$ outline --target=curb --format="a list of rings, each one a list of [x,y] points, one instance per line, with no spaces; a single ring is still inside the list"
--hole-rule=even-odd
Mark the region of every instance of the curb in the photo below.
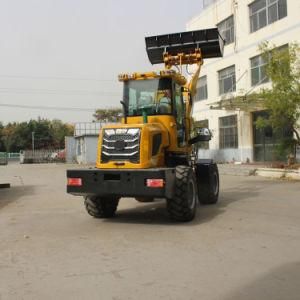
[[[218,164],[219,173],[222,175],[226,175],[241,176],[250,176],[255,175],[256,168],[245,167],[235,166],[230,166],[226,165]]]
[[[271,178],[278,179],[285,179],[283,178],[294,180],[299,180],[300,182],[300,169],[296,170],[281,169],[275,168],[257,168],[257,165],[255,168],[247,167],[240,167],[232,165],[226,165],[218,164],[219,172],[222,175],[244,176],[258,176]]]
[[[296,180],[300,180],[300,169],[296,170],[277,169],[271,168],[259,168],[255,170],[255,175],[265,177],[281,179],[284,178]]]

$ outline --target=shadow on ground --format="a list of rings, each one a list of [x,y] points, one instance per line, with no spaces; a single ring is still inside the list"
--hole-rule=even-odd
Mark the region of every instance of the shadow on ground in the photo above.
[[[254,189],[247,186],[231,189],[221,190],[220,194],[219,201],[216,205],[205,205],[207,206],[198,205],[197,214],[195,218],[192,222],[180,223],[171,221],[167,213],[165,200],[157,201],[150,203],[138,203],[136,208],[122,209],[118,210],[115,218],[109,219],[105,219],[105,222],[123,223],[144,224],[174,225],[178,224],[186,226],[191,226],[203,223],[208,222],[221,214],[226,213],[227,207],[235,202],[250,199],[257,196],[262,188],[263,187]],[[124,198],[119,201],[126,201]]]
[[[224,300],[236,300],[241,299],[245,300],[262,299],[282,300],[283,299],[296,300],[300,299],[300,262],[292,262],[273,269],[264,275],[259,277],[252,282],[245,286],[231,293],[226,297],[224,297]]]
[[[16,201],[20,198],[24,196],[33,195],[35,192],[35,187],[33,186],[11,186],[10,188],[4,189],[0,189],[0,209],[7,205],[8,205]]]

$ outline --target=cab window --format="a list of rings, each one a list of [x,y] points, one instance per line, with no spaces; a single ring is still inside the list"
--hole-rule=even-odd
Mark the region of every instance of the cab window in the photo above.
[[[185,146],[185,104],[184,104],[181,90],[181,86],[175,84],[175,112],[177,128],[177,143],[179,147],[181,147]]]

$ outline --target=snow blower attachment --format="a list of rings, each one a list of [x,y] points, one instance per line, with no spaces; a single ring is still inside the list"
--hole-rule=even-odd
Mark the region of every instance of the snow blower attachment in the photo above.
[[[202,59],[219,57],[223,56],[224,41],[217,28],[216,28],[185,32],[147,37],[145,38],[147,55],[152,64],[156,64],[165,63],[166,67],[169,68],[173,65],[177,65],[202,63]]]

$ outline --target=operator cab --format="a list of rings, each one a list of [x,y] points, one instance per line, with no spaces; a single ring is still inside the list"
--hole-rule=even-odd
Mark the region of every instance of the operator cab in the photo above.
[[[177,137],[177,143],[179,147],[186,146],[186,139],[185,130],[186,132],[185,117],[186,113],[185,108],[185,104],[183,100],[183,92],[182,82],[177,80],[176,76],[172,76],[168,77],[153,77],[134,80],[128,80],[124,81],[124,102],[126,109],[126,117],[130,117],[143,116],[147,121],[149,116],[169,116],[174,118],[172,121],[176,123]]]
[[[165,78],[152,78],[141,80],[132,80],[124,81],[124,100],[127,110],[127,117],[138,116],[143,116],[146,114],[147,116],[162,115],[171,115],[175,116],[184,115],[184,105],[181,86],[171,78],[163,77]]]

